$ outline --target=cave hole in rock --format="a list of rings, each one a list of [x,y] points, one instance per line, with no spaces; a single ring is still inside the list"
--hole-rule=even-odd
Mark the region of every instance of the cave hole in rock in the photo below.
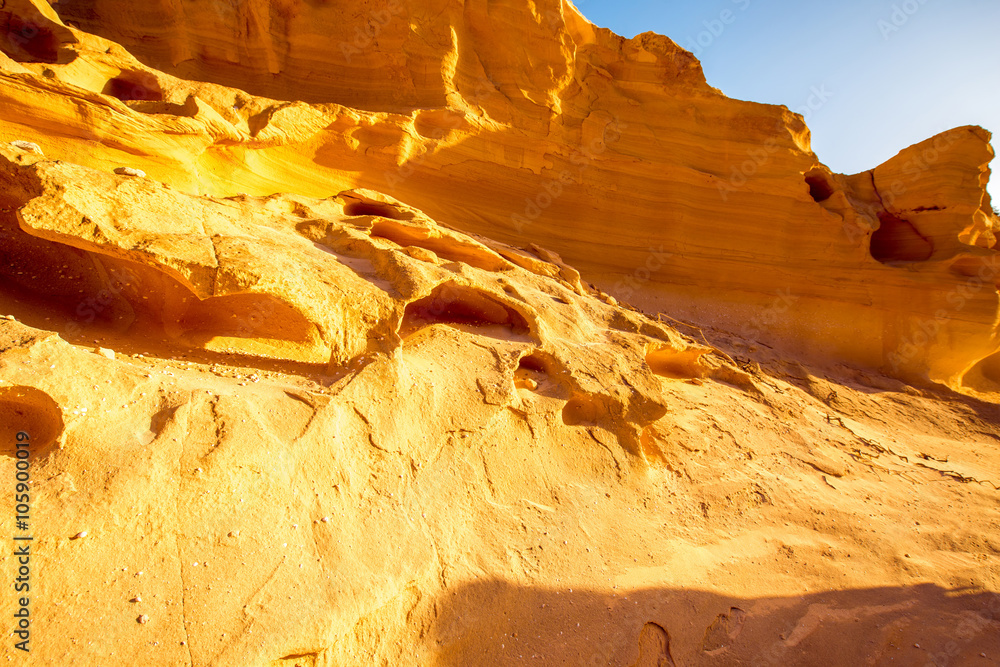
[[[474,267],[493,272],[501,270],[508,265],[502,258],[476,246],[445,237],[431,238],[428,231],[388,221],[381,221],[374,224],[370,233],[373,238],[383,238],[403,247],[418,247],[433,252],[439,257],[449,261],[462,262]]]
[[[404,216],[402,212],[394,206],[380,202],[359,200],[351,200],[344,205],[344,213],[349,216],[370,216],[381,217],[396,220],[404,220],[409,219],[409,216]]]
[[[506,337],[502,332],[486,331],[492,327],[501,327],[508,332],[522,336],[530,333],[530,327],[527,320],[522,314],[488,294],[476,289],[448,283],[436,287],[430,295],[406,305],[400,333],[404,336],[417,330],[433,324],[445,324],[470,326],[501,337]]]
[[[533,391],[537,391],[547,383],[549,374],[550,362],[540,354],[536,353],[522,357],[519,361],[514,374],[514,381],[515,387]]]
[[[933,253],[933,243],[919,233],[913,225],[908,221],[888,212],[879,213],[880,226],[872,235],[870,243],[870,252],[873,258],[882,263],[926,261]]]
[[[36,462],[51,451],[64,428],[61,408],[52,397],[39,389],[27,386],[0,386],[0,456],[17,457],[17,442],[29,442],[29,460]],[[18,439],[18,433],[28,434],[27,440],[22,436]]]
[[[164,97],[161,86],[154,76],[143,72],[128,73],[124,72],[118,76],[108,80],[103,89],[102,93],[126,102],[131,101],[149,101],[158,102],[163,101]]]
[[[540,350],[536,350],[520,358],[513,377],[515,388],[530,391],[535,394],[562,401],[568,400],[573,394],[569,372],[553,357],[548,353]]]
[[[828,174],[818,169],[813,169],[805,174],[805,181],[809,188],[810,195],[817,203],[825,201],[831,197],[835,191],[834,186]]]
[[[532,354],[523,357],[519,360],[518,369],[527,372],[545,374],[549,374],[549,364],[548,360],[538,354]]]
[[[59,52],[60,40],[54,32],[51,27],[17,15],[11,12],[1,12],[0,20],[3,33],[0,39],[1,50],[15,61],[26,62],[58,63],[59,59]]]

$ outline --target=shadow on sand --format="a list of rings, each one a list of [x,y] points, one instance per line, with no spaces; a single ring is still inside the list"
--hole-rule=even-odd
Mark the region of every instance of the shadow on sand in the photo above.
[[[438,666],[455,667],[470,665],[543,665],[664,667],[702,665],[793,666],[856,666],[869,665],[944,666],[1000,664],[1000,594],[946,589],[932,584],[813,593],[792,597],[739,598],[694,590],[656,588],[606,593],[575,589],[547,590],[520,587],[506,582],[482,581],[460,587],[438,605],[440,616],[430,630],[441,651]]]

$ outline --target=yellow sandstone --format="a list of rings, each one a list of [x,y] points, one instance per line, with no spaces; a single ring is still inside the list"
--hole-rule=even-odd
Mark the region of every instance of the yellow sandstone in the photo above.
[[[0,615],[30,611],[30,655],[7,634],[3,654],[38,665],[289,667],[380,665],[749,665],[972,664],[1000,660],[1000,546],[995,517],[1000,491],[1000,344],[996,220],[986,188],[993,151],[987,130],[966,126],[940,134],[859,175],[834,174],[811,150],[807,124],[787,108],[729,99],[707,83],[694,56],[653,32],[626,39],[591,24],[565,0],[382,0],[6,1],[0,12],[0,422],[0,485],[11,538],[30,536],[29,606],[17,599],[18,555],[6,548]],[[31,478],[26,501],[16,500],[20,472]]]

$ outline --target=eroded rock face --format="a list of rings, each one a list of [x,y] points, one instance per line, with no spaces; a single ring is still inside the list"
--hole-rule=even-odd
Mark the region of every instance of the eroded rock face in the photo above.
[[[220,198],[190,195],[148,179],[47,160],[33,152],[1,147],[3,277],[0,329],[0,480],[13,484],[19,439],[30,441],[33,550],[37,560],[32,658],[51,665],[71,654],[74,664],[325,665],[503,662],[585,660],[584,664],[707,664],[768,654],[795,663],[823,647],[845,665],[896,650],[900,635],[884,630],[905,614],[907,645],[950,636],[950,627],[971,615],[982,620],[968,632],[973,650],[996,650],[992,569],[938,560],[942,540],[965,534],[964,558],[995,553],[985,508],[995,502],[1000,417],[993,404],[924,398],[900,383],[857,371],[826,377],[776,356],[731,357],[736,339],[715,329],[692,338],[583,287],[578,273],[551,251],[521,249],[444,228],[418,210],[376,192],[353,190],[321,201],[297,195]],[[906,582],[957,578],[988,591],[979,597],[949,597],[945,588],[908,589]],[[911,510],[905,501],[919,487],[923,502]],[[950,511],[957,492],[968,514]],[[876,584],[896,590],[844,592]],[[911,534],[899,525],[928,526]]]
[[[993,149],[981,128],[952,129],[861,175],[833,175],[811,151],[803,119],[782,108],[729,100],[706,84],[697,61],[666,38],[647,33],[629,41],[590,25],[568,4],[291,1],[121,3],[114,0],[44,4],[7,0],[0,51],[0,219],[0,493],[12,498],[20,441],[31,442],[32,660],[38,664],[352,667],[361,664],[809,664],[923,663],[935,656],[1000,656],[996,525],[1000,430],[997,405],[995,223],[985,189]],[[946,381],[969,395],[909,387],[897,377]],[[18,602],[2,595],[0,612],[12,618]]]
[[[121,43],[129,52],[87,34],[68,30],[50,10],[40,13],[23,0],[20,11],[59,38],[69,64],[48,66],[49,80],[26,73],[6,78],[0,93],[14,111],[5,122],[44,133],[48,117],[67,135],[91,140],[85,151],[77,140],[49,149],[80,163],[103,167],[125,150],[136,167],[186,190],[222,195],[292,191],[322,197],[356,186],[384,192],[421,209],[440,222],[517,245],[539,239],[616,297],[642,307],[728,328],[818,358],[843,359],[912,380],[929,379],[960,387],[973,367],[995,352],[996,295],[992,251],[994,219],[985,186],[992,153],[988,133],[976,128],[956,129],[912,148],[868,174],[835,177],[812,152],[803,119],[781,107],[730,100],[706,84],[697,60],[666,38],[646,33],[628,41],[588,23],[571,4],[550,0],[527,7],[502,4],[404,1],[362,4],[263,1],[134,4],[110,0],[59,3],[61,18]],[[958,299],[955,293],[984,263],[983,286]],[[40,75],[42,67],[8,49],[21,67]],[[49,104],[53,89],[74,102],[71,109]],[[616,240],[602,253],[592,250],[613,227]]]

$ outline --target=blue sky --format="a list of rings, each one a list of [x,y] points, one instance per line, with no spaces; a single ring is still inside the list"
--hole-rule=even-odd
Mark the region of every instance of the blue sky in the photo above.
[[[946,129],[967,124],[978,124],[995,133],[994,148],[1000,148],[1000,0],[614,0],[576,0],[575,4],[590,21],[628,37],[650,30],[666,35],[700,57],[708,82],[733,98],[780,104],[801,112],[815,86],[828,99],[807,112],[815,153],[835,171],[852,174],[878,165],[902,149]],[[990,192],[1000,205],[1000,160],[994,160]]]

